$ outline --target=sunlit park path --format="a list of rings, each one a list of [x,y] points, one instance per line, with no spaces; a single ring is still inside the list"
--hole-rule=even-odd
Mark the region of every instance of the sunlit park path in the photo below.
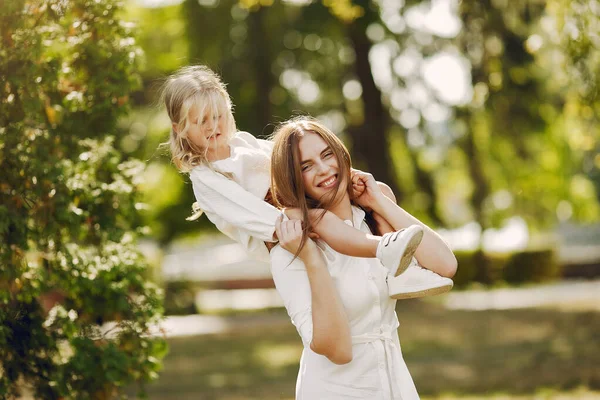
[[[491,291],[470,291],[457,292],[425,302],[417,300],[399,302],[397,308],[401,324],[399,330],[405,359],[423,398],[456,399],[460,398],[527,399],[600,399],[600,378],[600,343],[597,339],[600,332],[600,280],[557,284],[517,289],[498,289]],[[301,344],[283,309],[277,308],[270,311],[243,312],[226,316],[189,316],[168,318],[163,327],[169,339],[170,351],[158,382],[148,387],[149,399],[292,399],[301,349]],[[531,302],[529,308],[514,308],[515,297]],[[466,301],[479,301],[481,307],[467,307]],[[545,293],[553,294],[553,298],[541,301]]]

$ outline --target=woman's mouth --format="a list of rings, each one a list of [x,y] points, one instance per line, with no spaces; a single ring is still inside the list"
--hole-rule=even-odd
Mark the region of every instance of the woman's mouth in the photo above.
[[[322,182],[317,185],[319,187],[326,188],[330,188],[334,186],[337,180],[337,174]]]

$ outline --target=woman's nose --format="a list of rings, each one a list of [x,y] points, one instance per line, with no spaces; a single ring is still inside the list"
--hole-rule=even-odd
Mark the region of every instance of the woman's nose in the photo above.
[[[326,173],[329,169],[329,168],[323,161],[319,161],[316,165],[318,174],[322,174]]]

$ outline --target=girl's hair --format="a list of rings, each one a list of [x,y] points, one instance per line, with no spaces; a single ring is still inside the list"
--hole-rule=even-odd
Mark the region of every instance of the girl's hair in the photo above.
[[[304,245],[312,228],[308,213],[309,209],[322,208],[323,212],[315,220],[316,224],[323,216],[325,211],[342,198],[336,198],[340,183],[345,183],[348,194],[352,197],[352,183],[350,178],[351,156],[341,140],[332,132],[320,122],[310,117],[302,116],[284,122],[278,127],[273,135],[274,145],[271,162],[271,189],[274,204],[280,208],[298,208],[302,211],[303,233],[301,243],[295,257],[297,256]],[[308,133],[317,134],[325,141],[333,153],[338,163],[339,171],[335,189],[330,192],[331,194],[319,199],[310,198],[305,191],[302,177],[299,140]]]
[[[199,65],[183,67],[167,78],[161,89],[161,102],[165,104],[169,119],[178,127],[177,131],[171,127],[168,143],[170,149],[172,161],[181,172],[188,172],[196,166],[207,162],[206,155],[207,149],[198,148],[186,137],[190,124],[188,117],[191,108],[195,105],[201,122],[204,116],[220,116],[225,119],[226,132],[220,132],[230,139],[236,131],[235,121],[232,112],[232,103],[224,84],[218,75],[206,66]]]

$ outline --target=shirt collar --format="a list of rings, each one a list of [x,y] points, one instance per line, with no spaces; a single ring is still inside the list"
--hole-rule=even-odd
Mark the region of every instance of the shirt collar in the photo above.
[[[365,217],[365,213],[364,210],[359,207],[353,205],[352,207],[353,225],[356,229],[360,229],[362,223]]]

